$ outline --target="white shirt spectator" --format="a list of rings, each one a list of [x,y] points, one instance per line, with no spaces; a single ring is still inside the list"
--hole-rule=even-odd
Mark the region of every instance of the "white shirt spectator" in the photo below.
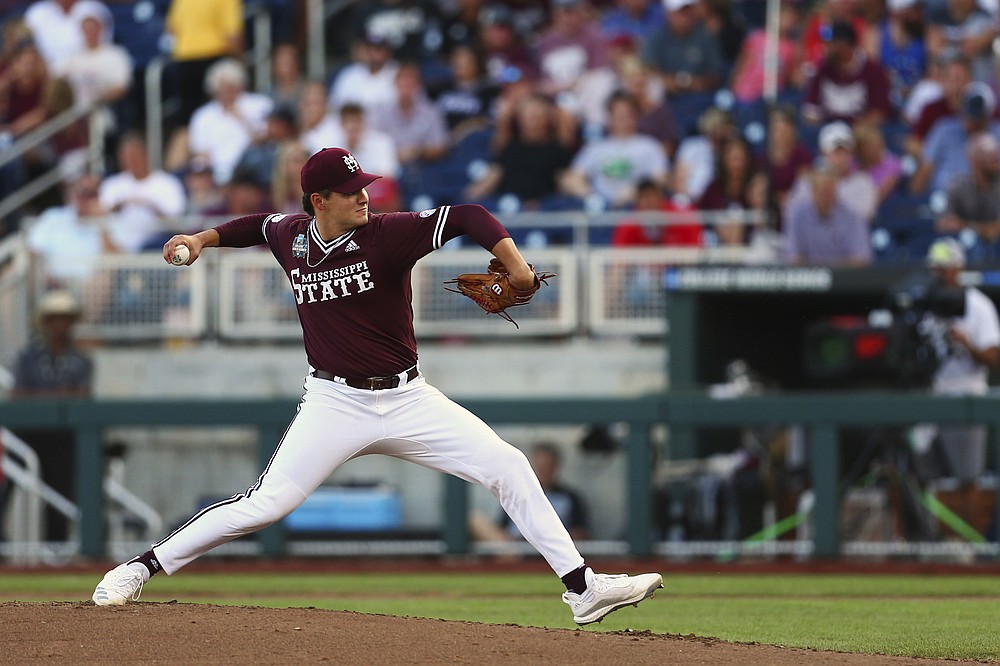
[[[1000,320],[994,304],[984,293],[974,288],[966,288],[965,293],[966,307],[964,316],[950,321],[951,325],[966,335],[974,348],[983,350],[1000,345]],[[952,394],[985,394],[988,390],[988,367],[976,362],[964,350],[960,353],[954,352],[944,360],[934,376],[933,387],[935,393]]]
[[[128,88],[131,83],[133,62],[127,51],[119,45],[106,43],[93,50],[85,49],[71,58],[65,68],[65,75],[73,89],[75,102],[85,107],[102,101],[110,91],[122,88]]]
[[[104,250],[100,228],[95,220],[84,221],[72,206],[62,206],[47,209],[40,215],[36,223],[29,228],[27,235],[27,245],[31,251],[44,259],[46,275],[57,280],[77,281],[88,278],[97,267]]]
[[[346,66],[337,77],[331,89],[329,100],[330,109],[336,114],[345,103],[353,102],[361,106],[369,113],[382,104],[394,104],[396,100],[396,92],[395,79],[399,68],[397,63],[389,62],[376,73],[372,73],[366,65],[359,63],[354,63]]]
[[[107,177],[101,184],[99,191],[99,197],[102,207],[109,211],[120,214],[128,219],[147,218],[154,222],[155,227],[159,227],[161,218],[177,218],[185,211],[186,197],[183,185],[177,177],[162,171],[154,171],[140,181],[132,173],[124,171]]]
[[[211,101],[196,110],[192,117],[189,128],[189,138],[190,148],[193,153],[205,155],[212,165],[215,181],[221,185],[228,182],[239,159],[256,134],[263,132],[266,126],[266,119],[273,106],[272,100],[265,95],[243,92],[237,99],[235,104],[238,115],[228,113],[218,101]]]
[[[662,181],[666,179],[669,168],[669,163],[661,144],[656,140],[646,135],[634,135],[629,137],[609,137],[595,140],[585,144],[574,159],[571,168],[586,175],[596,193],[611,205],[619,205],[630,198],[629,194],[642,179],[649,178]]]
[[[84,50],[85,43],[80,24],[84,16],[102,16],[105,29],[103,38],[110,43],[113,36],[113,18],[107,7],[97,0],[76,0],[67,13],[56,0],[38,0],[28,7],[24,15],[24,21],[31,30],[35,41],[52,74],[63,75],[71,58]]]

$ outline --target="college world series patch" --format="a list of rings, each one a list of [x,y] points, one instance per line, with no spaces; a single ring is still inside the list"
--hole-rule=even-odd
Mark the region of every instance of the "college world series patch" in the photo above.
[[[293,258],[305,258],[308,248],[308,241],[305,234],[298,234],[292,243],[292,254]]]

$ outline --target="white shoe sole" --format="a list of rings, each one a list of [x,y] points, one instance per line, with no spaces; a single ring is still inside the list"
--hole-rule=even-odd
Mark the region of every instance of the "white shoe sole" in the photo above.
[[[614,605],[602,608],[582,617],[574,617],[574,622],[581,626],[599,622],[609,614],[619,609],[629,605],[633,605],[637,606],[642,600],[655,597],[655,591],[663,587],[662,582],[662,577],[658,576],[655,582],[645,590],[636,594],[632,597],[624,600]]]
[[[108,593],[100,588],[98,588],[95,592],[92,597],[93,602],[98,606],[116,606],[125,605],[127,600],[121,597],[112,597],[108,595]]]

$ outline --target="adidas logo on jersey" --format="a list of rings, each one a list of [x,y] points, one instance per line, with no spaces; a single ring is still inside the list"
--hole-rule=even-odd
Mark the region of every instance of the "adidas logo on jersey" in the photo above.
[[[345,252],[349,252],[359,250],[360,246],[351,239],[345,247]]]

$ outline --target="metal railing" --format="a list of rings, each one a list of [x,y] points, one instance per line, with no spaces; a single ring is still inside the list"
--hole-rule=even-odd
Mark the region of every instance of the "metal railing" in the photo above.
[[[5,555],[12,563],[30,565],[46,562],[57,563],[79,554],[80,548],[79,527],[82,515],[76,503],[63,495],[44,482],[40,460],[32,447],[8,429],[0,427],[0,466],[13,485],[7,513],[8,527],[5,540],[0,540],[0,554]],[[117,544],[126,544],[127,526],[137,518],[143,526],[140,537],[146,540],[161,533],[164,523],[158,512],[124,486],[124,463],[119,457],[109,462],[103,485],[104,494],[109,503],[107,527],[110,539]],[[63,542],[43,542],[44,509],[47,505],[67,518],[69,525],[68,539]]]
[[[87,168],[92,171],[99,170],[103,152],[103,134],[99,131],[100,125],[97,119],[103,107],[82,107],[76,106],[63,112],[23,135],[0,153],[0,167],[23,157],[27,152],[40,146],[54,137],[61,131],[86,118],[89,126],[89,144],[87,148]],[[51,168],[24,184],[17,190],[0,200],[0,219],[5,217],[19,210],[42,193],[61,182],[65,175],[57,163]]]
[[[524,214],[503,216],[503,222],[519,240],[525,255],[538,267],[558,274],[528,306],[511,312],[521,328],[499,325],[468,300],[445,291],[443,282],[461,273],[484,271],[487,255],[478,246],[450,244],[418,261],[412,274],[414,326],[420,337],[534,335],[538,336],[601,335],[663,336],[666,329],[660,276],[665,267],[698,264],[741,264],[773,261],[774,254],[755,246],[615,248],[606,245],[612,228],[623,219],[633,219],[629,213],[591,215],[576,213],[553,215]],[[295,307],[295,289],[268,251],[224,250],[207,252],[192,267],[171,267],[155,252],[132,255],[115,254],[79,258],[88,265],[83,276],[60,280],[79,297],[84,310],[78,335],[95,340],[155,341],[172,338],[271,341],[295,341],[301,338]],[[0,246],[0,261],[6,256],[17,267],[0,276],[0,299],[18,303],[11,316],[0,321],[0,330],[11,330],[0,342],[0,359],[8,360],[27,338],[30,306],[50,282],[43,266],[31,276],[23,235]],[[222,222],[224,217],[182,221],[190,227],[210,227]],[[661,215],[655,221],[670,224],[673,218]],[[690,213],[678,218],[690,225]],[[64,270],[68,259],[59,259]]]

